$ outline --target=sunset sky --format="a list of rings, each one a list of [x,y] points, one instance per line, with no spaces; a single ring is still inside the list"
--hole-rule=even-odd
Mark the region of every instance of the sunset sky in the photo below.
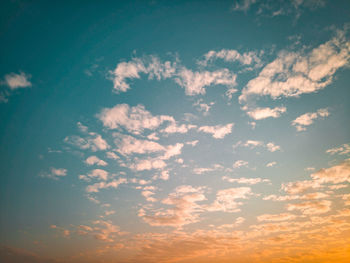
[[[290,262],[321,263],[350,263],[350,0],[326,0],[160,1],[47,1],[5,0],[0,3],[0,263],[61,263],[184,262],[286,263]]]

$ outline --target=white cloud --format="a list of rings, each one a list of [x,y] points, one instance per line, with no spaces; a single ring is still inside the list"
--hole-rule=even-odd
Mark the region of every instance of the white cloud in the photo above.
[[[42,173],[38,176],[45,178],[49,178],[52,179],[57,180],[61,177],[63,177],[67,175],[67,169],[61,168],[57,168],[51,167],[50,169],[50,173]]]
[[[105,182],[108,178],[108,174],[110,174],[106,171],[101,169],[95,169],[91,171],[87,176],[91,178],[98,178],[100,180],[104,180]]]
[[[302,131],[306,130],[306,127],[304,126],[308,126],[311,125],[314,121],[314,120],[319,118],[321,117],[325,117],[329,116],[329,112],[328,109],[324,108],[326,109],[320,109],[316,112],[310,113],[306,113],[298,117],[294,120],[292,121],[292,125],[296,127],[297,131]]]
[[[123,178],[119,178],[118,180],[114,180],[109,182],[104,182],[104,181],[90,185],[86,187],[86,192],[90,193],[95,192],[99,192],[100,189],[113,188],[117,189],[119,185],[127,183],[127,179]]]
[[[346,31],[337,31],[337,35],[332,39],[316,48],[312,50],[307,54],[283,51],[278,56],[274,61],[265,66],[257,77],[249,81],[238,99],[242,103],[248,102],[250,98],[260,96],[269,96],[274,99],[282,97],[296,97],[302,94],[308,93],[312,93],[324,88],[332,82],[332,77],[338,69],[347,65],[350,59],[350,45],[345,36]]]
[[[4,81],[1,83],[7,86],[12,90],[18,89],[19,88],[24,88],[31,87],[32,85],[32,84],[29,80],[31,77],[32,76],[23,72],[20,72],[20,74],[12,73],[8,74],[4,76]]]
[[[233,168],[247,167],[248,166],[248,162],[243,160],[238,160],[233,164]]]
[[[149,159],[139,160],[137,159],[127,167],[135,171],[140,171],[158,169],[162,169],[166,167],[166,163],[161,159]]]
[[[268,150],[268,151],[273,152],[280,150],[281,150],[281,147],[277,145],[273,144],[275,143],[270,142],[266,144],[266,146]]]
[[[347,159],[337,165],[333,166],[329,168],[322,169],[312,174],[311,175],[312,179],[318,182],[323,184],[326,183],[334,183],[334,184],[346,182],[350,183],[350,159]]]
[[[111,108],[104,108],[97,117],[101,120],[104,126],[110,129],[124,129],[129,132],[136,134],[139,134],[145,130],[143,129],[153,130],[159,127],[162,123],[167,122],[175,123],[175,121],[173,117],[165,115],[154,116],[148,111],[147,111],[143,105],[138,105],[134,107],[130,107],[128,104],[119,104]]]
[[[279,214],[264,214],[257,217],[257,219],[259,222],[264,221],[270,221],[277,222],[281,221],[292,220],[296,218],[296,215],[295,215],[288,213],[283,213]]]
[[[232,123],[230,123],[225,125],[207,126],[202,126],[198,128],[198,132],[199,131],[212,134],[213,137],[217,139],[223,139],[226,135],[231,133],[234,124]]]
[[[266,167],[272,167],[276,165],[277,164],[274,160],[273,162],[270,162],[266,164]]]
[[[344,144],[338,147],[332,148],[327,150],[326,153],[328,153],[332,155],[337,154],[342,155],[346,155],[350,153],[350,144]]]
[[[139,154],[147,154],[151,153],[162,152],[166,150],[166,148],[158,143],[153,141],[138,139],[132,136],[128,135],[124,135],[119,133],[115,133],[114,136],[116,137],[115,141],[115,145],[117,145],[117,150],[120,154],[124,155]]]
[[[95,165],[95,164],[100,166],[104,166],[109,165],[106,162],[100,159],[96,156],[91,156],[89,157],[85,160],[85,163],[88,165]]]
[[[138,58],[134,58],[128,62],[122,62],[118,64],[114,70],[110,72],[111,76],[113,77],[114,89],[118,92],[125,92],[130,89],[130,85],[125,81],[128,79],[140,79],[140,73],[148,74],[150,79],[157,78],[158,80],[163,79],[169,78],[175,73],[176,67],[176,62],[170,63],[172,62],[166,61],[165,63],[161,63],[157,57],[153,56],[150,56],[143,59]]]
[[[203,210],[200,205],[196,203],[206,200],[201,187],[194,187],[187,185],[183,185],[177,187],[173,193],[172,193],[166,198],[162,200],[163,204],[171,206],[170,208],[166,209],[158,209],[151,215],[145,211],[145,208],[140,209],[139,216],[143,218],[144,221],[153,226],[166,226],[181,227],[181,226],[199,221],[199,213]]]
[[[240,211],[239,205],[240,207],[242,204],[241,202],[237,202],[236,199],[247,199],[251,194],[252,196],[251,188],[247,187],[240,187],[238,188],[232,188],[220,190],[217,192],[215,201],[210,205],[206,207],[207,212],[208,211],[220,211],[232,213],[232,212],[236,212]]]
[[[286,107],[280,107],[270,108],[266,107],[264,108],[256,108],[252,110],[247,111],[248,116],[256,120],[259,120],[268,118],[272,117],[273,118],[277,118],[281,116],[281,114],[286,112]]]
[[[199,61],[198,64],[204,66],[206,66],[208,62],[212,62],[212,61],[217,59],[221,59],[227,62],[234,62],[236,61],[244,65],[260,64],[261,62],[260,58],[258,56],[255,52],[248,52],[241,54],[236,50],[231,50],[223,49],[219,51],[210,51],[204,55],[204,60]]]
[[[222,69],[215,71],[211,72],[207,71],[194,72],[190,70],[183,67],[179,72],[178,76],[175,80],[179,85],[185,89],[185,93],[190,96],[202,94],[202,95],[206,93],[206,91],[204,87],[212,85],[223,85],[227,86],[232,87],[236,86],[236,74],[232,73],[227,69]]]
[[[236,0],[232,8],[233,11],[237,11],[248,12],[253,6],[257,8],[256,15],[271,17],[286,15],[291,15],[294,19],[298,19],[301,15],[303,11],[307,9],[312,10],[325,6],[326,2],[325,0],[297,0],[283,1],[267,0],[263,1],[255,0]]]
[[[71,144],[83,150],[89,149],[92,151],[105,150],[109,148],[110,147],[106,141],[101,137],[101,135],[94,133],[89,133],[89,134],[86,139],[79,136],[69,136],[64,139],[64,142]]]
[[[331,203],[332,205],[331,201],[327,200],[322,200],[318,201],[309,201],[300,203],[290,204],[287,205],[287,210],[290,211],[298,210],[302,212],[305,215],[321,214],[330,211]]]
[[[223,176],[222,179],[225,181],[232,183],[245,184],[252,185],[264,182],[270,182],[270,180],[269,179],[255,178],[243,178],[245,177],[237,178],[231,178],[227,176]]]
[[[195,106],[198,111],[203,113],[204,116],[208,115],[211,108],[215,103],[214,102],[210,102],[209,104],[204,103],[202,98],[198,100],[192,105]]]

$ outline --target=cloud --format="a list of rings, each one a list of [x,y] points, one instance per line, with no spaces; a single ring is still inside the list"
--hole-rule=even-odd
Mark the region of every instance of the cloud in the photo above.
[[[329,112],[328,109],[324,108],[326,109],[320,109],[316,112],[310,113],[306,113],[298,117],[294,120],[292,121],[292,125],[296,127],[297,131],[305,131],[307,126],[311,125],[314,121],[314,120],[319,118],[321,117],[325,117],[329,116]]]
[[[115,91],[120,92],[125,92],[130,89],[130,85],[125,81],[128,79],[140,79],[140,73],[148,74],[149,79],[157,78],[159,80],[168,78],[174,75],[176,68],[176,62],[171,63],[169,60],[164,63],[160,62],[159,58],[154,56],[150,56],[143,59],[138,58],[134,58],[128,62],[122,62],[118,64],[114,70],[110,72],[114,85]]]
[[[321,200],[319,201],[311,201],[300,203],[292,204],[288,204],[286,207],[288,211],[292,211],[297,210],[301,212],[305,215],[309,215],[326,213],[330,211],[330,209],[332,202],[328,200]]]
[[[210,172],[221,170],[225,169],[224,168],[222,165],[218,164],[214,164],[212,167],[206,168],[194,168],[193,171],[194,174],[201,174],[205,173]]]
[[[236,86],[236,74],[232,73],[227,69],[222,69],[211,72],[207,71],[194,72],[185,68],[183,68],[179,71],[178,76],[175,80],[179,85],[185,89],[185,93],[190,96],[202,94],[200,95],[204,95],[206,93],[206,89],[203,87],[214,85],[224,85],[230,87]]]
[[[324,88],[332,82],[333,76],[337,70],[347,65],[350,59],[350,48],[349,41],[345,38],[346,31],[338,30],[335,37],[307,53],[282,51],[275,60],[264,67],[257,77],[249,81],[242,91],[239,99],[240,103],[247,103],[251,98],[263,96],[269,96],[273,99],[284,97],[296,97],[308,93],[313,93]]]
[[[183,66],[179,66],[177,59],[173,62],[167,61],[163,63],[155,56],[150,56],[142,58],[134,58],[128,62],[120,62],[113,71],[109,71],[114,84],[114,90],[118,92],[125,92],[130,89],[130,85],[125,81],[128,79],[139,79],[141,73],[148,75],[148,79],[155,79],[160,80],[169,78],[173,78],[175,82],[185,89],[186,95],[193,96],[191,95],[205,94],[205,87],[212,85],[224,85],[230,87],[236,86],[236,75],[227,69],[220,69],[212,72],[206,71],[192,71]]]
[[[100,159],[96,156],[91,156],[89,157],[85,160],[85,163],[88,165],[96,165],[94,164],[101,166],[107,166],[108,164],[104,161]]]
[[[89,133],[89,135],[85,138],[81,138],[83,137],[72,135],[74,136],[67,136],[63,141],[67,143],[75,146],[83,150],[89,149],[94,152],[101,150],[105,150],[109,148],[111,148],[110,147],[106,141],[101,137],[101,135],[94,133]]]
[[[263,108],[258,108],[248,111],[247,112],[248,116],[256,120],[259,120],[268,118],[272,117],[273,118],[277,118],[281,116],[281,114],[286,112],[286,108],[284,107],[278,107],[272,108],[267,107]]]
[[[328,153],[332,155],[337,154],[342,155],[346,155],[350,153],[350,144],[344,144],[338,147],[332,148],[327,150],[326,153]]]
[[[237,178],[231,178],[227,176],[223,176],[222,179],[223,180],[232,183],[245,184],[252,185],[264,182],[270,182],[270,180],[269,179],[255,178],[243,178],[245,177]]]
[[[277,164],[274,160],[273,162],[270,162],[266,164],[266,167],[272,167],[276,165]]]
[[[259,222],[264,221],[271,221],[276,222],[281,221],[292,220],[296,218],[296,215],[295,215],[288,213],[283,213],[279,214],[264,214],[257,217],[257,219]]]
[[[244,143],[243,143],[240,141],[232,147],[234,147],[235,148],[241,145],[248,148],[253,149],[257,147],[266,147],[267,150],[271,152],[275,152],[276,151],[281,150],[281,147],[277,145],[276,145],[272,142],[270,142],[266,144],[262,141],[252,140],[248,140]]]
[[[266,144],[266,146],[268,150],[268,151],[273,152],[281,150],[280,146],[273,144],[275,143],[270,142]]]
[[[199,213],[203,209],[196,203],[207,199],[204,197],[202,187],[193,187],[189,185],[183,185],[176,188],[174,192],[172,193],[166,198],[162,200],[163,204],[172,206],[172,208],[164,209],[160,210],[152,215],[149,215],[142,207],[139,212],[139,216],[143,218],[144,221],[153,226],[165,226],[180,227],[184,225],[196,222],[199,220]]]
[[[231,133],[234,123],[230,123],[225,125],[207,126],[202,126],[198,128],[198,131],[212,134],[213,138],[219,139],[223,139],[226,135]]]
[[[247,13],[254,6],[257,15],[272,17],[284,15],[291,15],[297,20],[301,15],[306,9],[313,10],[325,6],[326,2],[325,0],[300,0],[282,1],[266,0],[268,1],[254,0],[237,0],[231,9],[234,11],[241,11]]]
[[[57,180],[61,177],[63,177],[67,176],[67,169],[61,168],[57,168],[51,167],[50,169],[50,173],[42,173],[38,176],[45,178],[49,178],[52,179]]]
[[[146,154],[160,152],[166,151],[166,148],[158,143],[153,141],[138,139],[132,136],[128,135],[124,135],[119,133],[115,133],[114,136],[116,137],[115,141],[115,145],[117,145],[117,150],[120,154],[124,155],[139,154]]]
[[[315,181],[309,180],[303,180],[305,181],[300,181],[285,183],[282,184],[281,189],[288,193],[289,194],[297,194],[302,193],[310,189],[316,189],[321,187],[320,183]]]
[[[214,102],[210,102],[209,104],[204,103],[202,98],[198,100],[192,105],[195,106],[198,111],[203,113],[204,116],[208,115],[211,108],[215,103]]]
[[[334,184],[346,182],[350,183],[350,159],[347,159],[337,165],[333,166],[329,168],[323,169],[320,170],[315,173],[311,174],[312,179],[321,184],[330,183],[334,183]]]
[[[213,61],[217,59],[221,59],[227,62],[233,62],[237,61],[243,65],[251,65],[255,63],[255,64],[260,65],[261,61],[257,54],[254,52],[248,52],[241,54],[236,50],[231,50],[223,49],[219,51],[214,51],[212,50],[205,54],[204,56],[204,60],[201,60],[197,63],[202,66],[206,66],[208,63]]]
[[[235,11],[244,11],[244,12],[248,11],[251,7],[253,5],[258,1],[256,0],[244,0],[240,1],[236,1],[235,4],[232,9]]]
[[[8,87],[12,90],[14,90],[20,88],[24,88],[31,87],[32,85],[32,84],[29,80],[31,77],[32,76],[23,72],[20,72],[20,74],[12,73],[8,74],[4,76],[4,80],[2,83],[2,84],[7,86]]]
[[[98,178],[100,180],[104,180],[105,182],[108,178],[108,174],[110,174],[106,171],[101,169],[96,169],[92,170],[90,173],[89,172],[87,176],[91,178]]]
[[[215,201],[210,205],[206,207],[207,211],[220,211],[232,213],[232,212],[236,212],[240,211],[239,205],[240,207],[242,204],[241,202],[237,202],[236,199],[247,199],[251,194],[252,196],[251,188],[247,187],[240,187],[238,188],[232,188],[220,190],[217,192]]]
[[[139,160],[137,159],[132,163],[128,166],[131,170],[138,171],[150,170],[157,169],[162,169],[166,167],[167,166],[165,162],[161,159],[151,159],[151,158],[149,159]]]
[[[119,185],[127,183],[127,179],[123,178],[119,178],[118,180],[114,180],[109,182],[102,182],[96,183],[92,185],[87,186],[86,188],[86,192],[91,193],[95,192],[95,193],[99,192],[100,189],[113,188],[117,189]]]
[[[134,107],[131,107],[127,104],[119,104],[111,108],[104,108],[97,116],[102,122],[104,126],[110,129],[124,129],[131,133],[138,134],[142,133],[145,129],[152,130],[157,128],[165,122],[169,122],[174,123],[175,121],[173,117],[165,115],[154,116],[148,111],[147,111],[143,105],[138,105]]]
[[[248,166],[248,162],[243,160],[238,160],[233,164],[233,168],[247,167]]]

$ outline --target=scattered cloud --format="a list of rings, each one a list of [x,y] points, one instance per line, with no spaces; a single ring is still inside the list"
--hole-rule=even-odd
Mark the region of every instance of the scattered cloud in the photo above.
[[[258,108],[251,110],[247,111],[248,116],[254,119],[255,120],[259,120],[269,118],[277,118],[281,116],[281,114],[286,112],[286,108],[284,107],[280,107],[270,108],[266,107],[264,108]]]
[[[91,166],[92,165],[105,166],[109,165],[106,162],[100,159],[96,156],[91,156],[89,157],[85,160],[85,162],[86,164]]]
[[[40,177],[54,179],[54,180],[58,180],[60,177],[64,177],[67,176],[67,169],[61,168],[57,168],[51,167],[49,173],[43,173],[39,174]]]
[[[328,153],[332,155],[338,154],[341,155],[348,155],[350,152],[350,144],[344,144],[338,147],[332,148],[327,150],[326,153]]]
[[[305,131],[307,126],[311,125],[314,121],[316,119],[323,117],[323,118],[329,116],[329,112],[328,109],[320,109],[316,112],[310,113],[306,113],[298,117],[294,120],[292,121],[292,125],[296,127],[297,131]]]
[[[231,133],[234,124],[232,123],[230,123],[225,125],[207,126],[202,126],[198,128],[198,131],[212,134],[213,138],[219,139],[223,139],[226,135]]]

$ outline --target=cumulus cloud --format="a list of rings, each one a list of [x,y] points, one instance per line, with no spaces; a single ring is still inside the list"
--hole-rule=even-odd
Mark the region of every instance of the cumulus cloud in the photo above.
[[[270,180],[269,179],[255,178],[243,178],[245,177],[237,178],[231,178],[227,176],[223,176],[222,179],[223,180],[232,183],[245,184],[252,185],[264,182],[270,182]]]
[[[29,81],[31,77],[32,76],[23,72],[18,73],[20,74],[12,73],[8,74],[4,76],[4,81],[2,81],[2,84],[5,85],[12,90],[23,88],[31,87],[32,85],[33,84]]]
[[[232,73],[227,69],[222,69],[211,72],[207,71],[194,72],[185,68],[183,68],[179,71],[178,76],[175,80],[179,85],[185,89],[185,93],[190,96],[197,95],[201,94],[202,95],[206,93],[205,86],[218,85],[224,85],[230,87],[236,86],[236,74]]]
[[[276,165],[277,164],[274,160],[273,162],[270,162],[266,164],[266,167],[272,167]]]
[[[127,179],[123,178],[119,178],[118,180],[114,180],[109,182],[104,182],[104,181],[97,183],[96,183],[92,185],[88,185],[86,188],[86,192],[91,193],[95,193],[99,192],[100,189],[113,188],[117,189],[119,185],[127,183]]]
[[[101,135],[94,133],[89,133],[89,135],[85,138],[81,138],[83,137],[72,135],[74,136],[67,136],[63,141],[67,143],[75,146],[83,150],[89,149],[94,152],[97,151],[102,150],[106,150],[110,147],[106,141],[101,137]]]
[[[226,135],[231,133],[234,124],[232,123],[230,123],[225,125],[207,126],[202,126],[198,128],[198,131],[212,134],[213,138],[219,139],[223,139]]]
[[[350,59],[350,44],[346,37],[346,31],[338,30],[335,37],[305,54],[301,52],[290,52],[286,51],[280,52],[276,59],[264,67],[257,77],[249,81],[239,97],[240,103],[247,103],[251,98],[263,96],[269,96],[273,99],[284,97],[296,97],[306,93],[312,93],[324,88],[332,82],[333,76],[337,70],[347,65]]]
[[[238,160],[233,164],[233,168],[247,167],[248,166],[248,162],[243,160]]]
[[[119,104],[111,108],[104,108],[97,116],[102,122],[104,126],[110,129],[124,129],[131,133],[138,134],[142,133],[145,129],[152,130],[157,128],[165,122],[169,122],[174,123],[175,121],[173,117],[165,115],[154,116],[148,111],[147,111],[143,105],[138,105],[134,107],[131,107],[127,104]]]
[[[171,208],[159,210],[152,215],[143,209],[142,207],[139,212],[139,216],[143,218],[144,221],[153,226],[167,226],[180,227],[184,225],[196,222],[199,220],[199,213],[202,209],[198,202],[206,200],[201,187],[193,187],[189,185],[183,185],[176,188],[174,192],[172,193],[166,198],[162,200],[163,204],[171,206]]]
[[[269,118],[277,118],[281,116],[281,114],[286,112],[286,107],[278,107],[272,108],[266,107],[264,108],[256,108],[252,110],[247,111],[248,116],[256,120],[259,120]]]
[[[195,106],[198,111],[203,113],[204,116],[208,115],[211,108],[215,103],[214,102],[210,102],[209,104],[203,102],[203,99],[200,99],[198,100],[192,105]]]
[[[288,211],[292,211],[296,210],[302,212],[302,214],[307,215],[320,214],[329,212],[332,202],[328,200],[321,200],[319,201],[310,201],[299,203],[291,204],[287,204],[287,206],[286,207]]]
[[[281,221],[292,220],[296,218],[296,215],[295,215],[288,213],[283,213],[279,214],[264,214],[257,217],[257,219],[259,222],[264,221],[271,221],[276,222]]]
[[[90,173],[89,172],[87,176],[91,178],[98,178],[100,180],[104,180],[105,182],[108,178],[108,174],[110,174],[106,171],[101,169],[96,169],[92,170]]]
[[[250,187],[241,187],[237,188],[232,188],[220,190],[217,192],[215,201],[210,205],[206,207],[207,211],[220,211],[232,213],[232,212],[236,212],[240,211],[239,205],[240,207],[242,203],[237,201],[237,199],[247,199],[251,194],[252,196],[252,192]]]
[[[328,109],[324,108],[326,109],[320,109],[316,112],[314,112],[306,113],[296,118],[296,119],[292,121],[292,125],[296,127],[297,131],[305,131],[307,126],[311,125],[314,121],[316,119],[317,119],[321,117],[325,117],[329,116],[329,113]]]
[[[43,173],[39,174],[40,177],[54,179],[54,180],[58,180],[61,177],[63,177],[67,175],[67,169],[61,168],[57,168],[51,167],[49,173]]]
[[[175,73],[176,67],[176,61],[174,62],[167,61],[164,63],[160,62],[159,58],[154,56],[150,56],[143,59],[138,58],[134,58],[128,62],[123,62],[119,63],[113,71],[110,71],[114,85],[114,89],[118,92],[125,92],[130,89],[130,85],[125,81],[128,79],[139,79],[141,73],[148,74],[150,79],[157,78],[158,80],[167,78],[171,77]]]
[[[327,150],[326,153],[328,153],[332,155],[338,154],[341,155],[346,155],[350,153],[350,144],[344,144],[338,147],[335,147]]]
[[[192,95],[205,94],[205,87],[212,85],[224,85],[230,88],[236,85],[236,75],[227,69],[220,69],[212,72],[208,71],[192,71],[183,66],[178,65],[178,61],[177,59],[173,62],[167,61],[163,63],[155,56],[148,56],[150,57],[138,58],[134,58],[128,62],[120,62],[113,71],[109,71],[114,84],[114,90],[118,92],[125,92],[131,87],[127,81],[129,79],[138,79],[142,76],[139,74],[147,74],[149,79],[155,79],[160,80],[169,78],[173,78],[175,82],[185,89],[185,94],[192,96]]]
[[[347,159],[337,165],[333,166],[329,168],[323,169],[320,170],[315,173],[311,174],[311,178],[315,181],[322,184],[327,183],[331,183],[336,184],[346,182],[350,183],[350,159]]]
[[[232,8],[233,11],[241,11],[246,13],[254,7],[257,15],[272,17],[286,15],[292,15],[297,20],[306,9],[313,10],[325,6],[326,2],[325,0],[300,0],[282,1],[266,0],[268,1],[254,0],[236,0]]]
[[[8,98],[14,90],[20,89],[27,88],[32,86],[32,83],[30,81],[31,75],[27,74],[23,72],[18,73],[20,74],[15,73],[11,73],[7,74],[4,76],[4,80],[0,80],[0,85],[7,87],[2,90],[0,90],[0,103],[3,102],[5,103],[8,102]]]
[[[281,147],[272,142],[266,143],[266,144],[262,141],[252,140],[248,140],[244,143],[243,143],[240,141],[232,147],[234,147],[235,148],[241,145],[248,148],[253,149],[257,147],[265,147],[268,151],[273,152],[281,150]]]
[[[91,156],[89,157],[85,160],[85,163],[88,165],[95,165],[104,166],[109,165],[106,162],[100,159],[96,156]]]
[[[255,64],[260,65],[261,61],[256,52],[247,52],[242,54],[235,50],[221,49],[223,50],[218,51],[214,51],[212,50],[205,54],[204,56],[204,60],[201,60],[197,63],[202,66],[206,66],[208,63],[213,61],[217,59],[221,59],[227,62],[233,62],[237,61],[243,65],[250,65]]]

